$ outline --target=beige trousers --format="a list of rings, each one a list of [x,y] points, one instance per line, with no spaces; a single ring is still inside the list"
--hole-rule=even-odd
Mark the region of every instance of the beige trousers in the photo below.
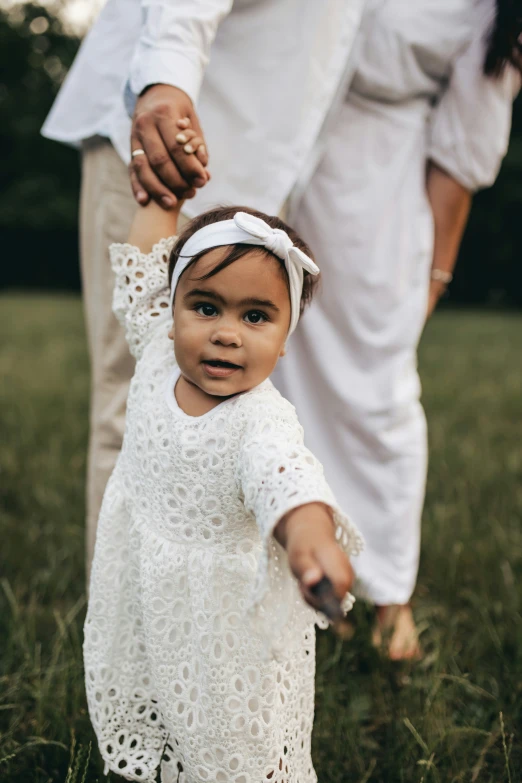
[[[92,559],[97,521],[105,486],[114,466],[123,438],[127,392],[134,365],[121,327],[112,313],[113,276],[110,266],[108,247],[113,242],[122,242],[126,240],[136,205],[131,191],[126,167],[108,140],[96,139],[84,144],[82,156],[82,181],[80,203],[80,253],[86,328],[91,365],[90,433],[88,457],[86,495],[86,553],[88,574]]]
[[[82,180],[80,202],[80,254],[86,327],[91,366],[90,432],[88,456],[86,493],[86,562],[88,575],[93,555],[97,523],[104,491],[122,444],[128,388],[134,369],[134,361],[129,352],[123,330],[112,313],[112,298],[114,281],[109,258],[109,244],[126,241],[133,216],[137,207],[131,192],[127,168],[108,139],[96,138],[84,143],[82,153]],[[187,219],[180,215],[179,226],[183,226]]]

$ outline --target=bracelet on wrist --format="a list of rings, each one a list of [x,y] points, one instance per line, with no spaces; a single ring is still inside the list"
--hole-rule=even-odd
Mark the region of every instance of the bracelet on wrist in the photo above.
[[[453,279],[453,274],[448,271],[436,268],[432,268],[430,277],[432,281],[439,282],[447,286]]]

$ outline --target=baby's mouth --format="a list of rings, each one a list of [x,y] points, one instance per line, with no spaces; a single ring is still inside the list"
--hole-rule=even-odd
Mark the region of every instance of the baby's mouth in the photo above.
[[[242,366],[223,360],[203,360],[202,364],[203,364],[208,375],[212,377],[228,377],[238,370],[242,369]]]
[[[204,360],[203,363],[212,367],[225,367],[235,369],[241,369],[241,366],[227,361],[219,360]]]

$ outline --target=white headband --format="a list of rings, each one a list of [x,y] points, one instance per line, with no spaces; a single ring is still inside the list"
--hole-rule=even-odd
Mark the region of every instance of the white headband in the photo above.
[[[201,229],[193,234],[183,246],[174,270],[171,283],[170,306],[172,310],[176,288],[180,277],[195,255],[215,247],[241,243],[264,247],[283,261],[288,275],[291,309],[291,319],[288,335],[295,331],[300,315],[300,307],[303,285],[304,269],[314,276],[319,274],[319,268],[307,255],[294,245],[286,232],[279,229],[274,229],[261,219],[244,212],[237,212],[233,219],[216,222]]]

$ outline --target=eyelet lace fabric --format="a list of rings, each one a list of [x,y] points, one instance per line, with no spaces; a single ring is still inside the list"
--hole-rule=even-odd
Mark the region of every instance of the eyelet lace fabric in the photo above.
[[[138,362],[129,395],[124,445],[103,499],[91,579],[84,648],[88,705],[106,768],[130,780],[154,782],[160,766],[162,783],[315,783],[310,751],[314,706],[315,614],[302,600],[283,551],[271,534],[285,512],[304,503],[320,500],[333,508],[339,541],[350,555],[361,549],[359,533],[337,507],[319,463],[303,445],[303,434],[292,406],[267,382],[195,419],[168,404],[169,384],[175,364],[171,340],[167,336],[171,314],[161,305],[167,296],[165,256],[169,243],[159,243],[147,257],[129,245],[111,248],[116,277],[115,307]]]
[[[144,254],[136,247],[127,243],[110,245],[111,266],[115,275],[115,283],[113,299],[113,312],[124,328],[130,351],[137,360],[140,356],[147,338],[155,325],[169,316],[168,261],[176,236],[160,240],[149,254]]]

